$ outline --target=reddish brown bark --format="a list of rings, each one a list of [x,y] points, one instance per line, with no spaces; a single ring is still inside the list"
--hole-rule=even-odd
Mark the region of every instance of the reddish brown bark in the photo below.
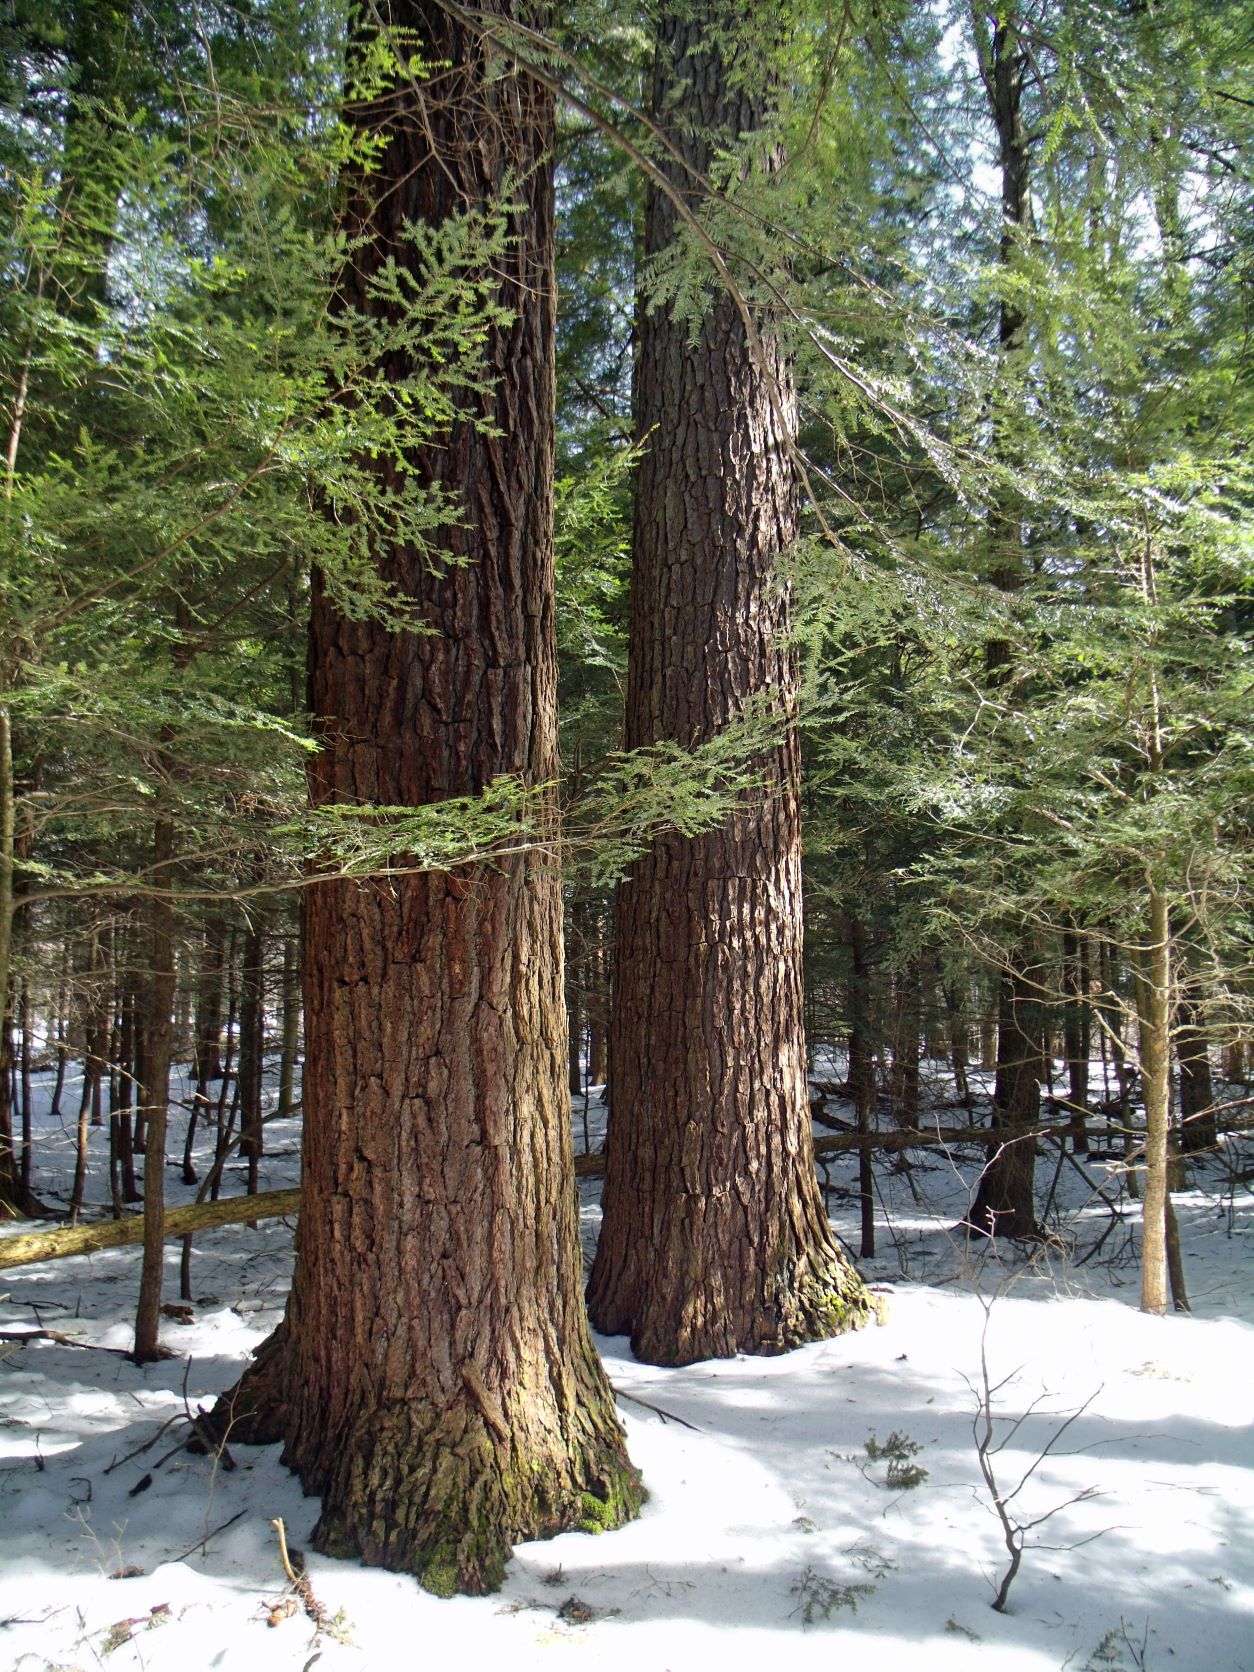
[[[305,891],[306,1046],[303,1211],[287,1318],[219,1415],[248,1439],[283,1438],[286,1459],[323,1503],[315,1547],[417,1575],[434,1592],[482,1591],[499,1583],[511,1542],[574,1527],[614,1527],[633,1513],[641,1495],[583,1312],[568,1113],[558,874],[534,853],[448,874],[320,884]],[[486,349],[496,383],[478,408],[493,432],[460,420],[410,467],[448,492],[456,511],[443,536],[455,565],[395,544],[378,554],[381,573],[414,600],[433,632],[406,636],[342,617],[318,585],[311,624],[311,698],[323,747],[310,772],[314,802],[418,804],[480,790],[503,772],[548,784],[556,771],[556,671],[551,536],[553,364],[551,101],[533,79],[494,59],[435,3],[392,0],[390,21],[415,32],[423,61],[440,66],[418,91],[406,85],[363,118],[388,133],[377,180],[355,209],[369,238],[344,284],[351,301],[366,307],[365,278],[390,253],[412,260],[398,236],[402,217],[431,223],[502,198],[521,203],[511,246],[493,268],[514,324],[491,331]],[[504,2],[485,9],[500,17],[522,15]]]
[[[612,1333],[629,1333],[637,1356],[658,1364],[785,1349],[863,1320],[865,1292],[832,1238],[814,1174],[802,1022],[800,853],[797,742],[792,730],[762,765],[764,793],[702,838],[663,835],[634,866],[619,892],[603,1229],[587,1293],[594,1323]],[[788,448],[794,397],[787,362],[767,334],[761,363],[731,296],[711,304],[693,343],[691,324],[658,307],[643,319],[637,375],[637,427],[647,441],[637,491],[626,740],[630,749],[668,738],[688,747],[705,741],[768,693],[787,726],[795,708],[797,674],[786,644],[789,605],[776,577],[777,560],[796,535],[795,489]],[[717,7],[660,23],[652,109],[683,156],[704,174],[719,136],[737,137],[761,126],[764,103],[730,84],[717,35],[738,23],[739,14]],[[663,190],[650,186],[646,211],[646,255],[665,251],[677,234],[675,209]],[[680,189],[691,190],[692,175],[672,164]]]

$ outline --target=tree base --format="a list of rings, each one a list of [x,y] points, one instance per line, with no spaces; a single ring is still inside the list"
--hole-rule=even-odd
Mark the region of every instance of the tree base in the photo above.
[[[220,1397],[206,1421],[219,1442],[258,1444],[284,1442],[282,1461],[298,1475],[306,1492],[324,1499],[312,1546],[323,1554],[413,1575],[434,1596],[482,1595],[500,1588],[513,1544],[575,1530],[596,1533],[616,1529],[635,1517],[647,1495],[638,1472],[627,1458],[612,1404],[603,1412],[584,1406],[565,1422],[530,1425],[532,1432],[512,1433],[489,1401],[471,1392],[441,1410],[420,1397],[358,1412],[350,1433],[328,1434],[304,1402],[288,1398],[285,1371],[287,1322],[259,1348],[257,1359],[234,1389]]]
[[[994,1210],[977,1204],[968,1216],[955,1227],[956,1233],[965,1235],[968,1240],[982,1239],[990,1243],[997,1241],[1008,1241],[1040,1244],[1050,1240],[1050,1236],[1031,1214],[1012,1209]]]
[[[631,1309],[619,1298],[612,1304],[592,1307],[593,1325],[609,1334],[629,1334],[633,1354],[640,1362],[674,1368],[712,1358],[729,1358],[741,1353],[757,1356],[774,1356],[863,1327],[875,1317],[875,1306],[858,1273],[836,1249],[819,1269],[781,1274],[766,1299],[737,1313],[720,1304],[714,1289],[683,1297],[662,1286],[653,1284]]]

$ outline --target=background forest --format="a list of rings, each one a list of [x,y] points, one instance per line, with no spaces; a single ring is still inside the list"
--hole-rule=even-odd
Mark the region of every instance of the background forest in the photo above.
[[[1136,1224],[1141,1307],[1188,1311],[1189,1272],[1172,1197],[1205,1180],[1244,1193],[1254,1025],[1249,888],[1254,780],[1251,311],[1254,10],[1243,0],[913,0],[563,7],[272,0],[9,0],[0,6],[0,388],[4,449],[0,556],[0,1204],[14,1221],[66,1217],[87,1249],[145,1240],[134,1358],[154,1365],[170,1343],[171,1231],[296,1212],[296,1178],[270,1158],[306,1122],[302,1245],[289,1316],[198,1440],[274,1439],[324,1507],[316,1548],[419,1575],[434,1592],[493,1588],[520,1538],[631,1519],[641,1494],[584,1321],[574,1220],[548,1244],[536,1225],[566,1224],[572,1121],[581,1177],[607,1179],[587,1295],[594,1326],[658,1366],[783,1351],[865,1320],[873,1305],[827,1215],[834,1165],[867,1275],[936,1149],[974,1163],[944,1214],[1009,1267],[1088,1251],[1058,1179]],[[453,1345],[460,1400],[358,1453],[355,1378],[378,1309],[437,1316],[454,1291],[449,1333],[546,1343],[511,1360]],[[454,1225],[458,1278],[415,1278],[402,1239],[436,1234],[392,1178],[408,1164],[496,1237],[490,1256]],[[541,1507],[518,1462],[536,1431],[561,1434]],[[383,1163],[400,1064],[413,1147]],[[412,1464],[424,1512],[382,1532]],[[411,1462],[429,1451],[471,1459],[458,1487]],[[497,1019],[455,1047],[472,987]],[[695,1225],[676,1201],[744,1196]],[[165,1180],[203,1209],[165,1224]],[[198,1293],[190,1234],[182,1241],[181,1307]],[[343,1314],[343,1340],[316,1342],[315,1318]]]

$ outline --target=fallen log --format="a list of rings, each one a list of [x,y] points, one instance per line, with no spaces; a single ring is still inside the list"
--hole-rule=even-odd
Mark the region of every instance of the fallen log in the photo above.
[[[136,1244],[143,1241],[143,1215],[0,1238],[0,1270]],[[1022,1128],[975,1127],[889,1130],[867,1133],[844,1131],[814,1140],[815,1154],[820,1157],[865,1146],[884,1151],[974,1143],[1004,1143],[1043,1137],[1065,1130],[1065,1122]],[[213,1227],[298,1214],[300,1203],[299,1188],[187,1205],[166,1212],[163,1237],[168,1240]],[[590,1152],[574,1158],[577,1177],[598,1177],[604,1173],[605,1160],[603,1152]]]
[[[142,1213],[119,1220],[107,1220],[0,1238],[0,1270],[141,1243],[143,1239],[144,1221]],[[212,1227],[298,1214],[301,1190],[291,1189],[189,1205],[170,1210],[165,1214],[164,1233],[166,1241]]]

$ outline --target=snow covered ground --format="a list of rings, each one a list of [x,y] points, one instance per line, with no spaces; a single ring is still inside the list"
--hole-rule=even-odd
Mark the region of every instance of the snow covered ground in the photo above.
[[[0,1274],[0,1329],[63,1331],[81,1345],[0,1343],[0,1668],[175,1672],[264,1666],[268,1672],[435,1666],[530,1668],[580,1665],[635,1672],[695,1672],[705,1666],[1046,1672],[1254,1670],[1254,1222],[1249,1191],[1220,1160],[1195,1170],[1195,1188],[1176,1198],[1195,1316],[1150,1319],[1137,1312],[1136,1206],[1118,1224],[1069,1165],[1060,1170],[1054,1204],[1063,1243],[1029,1268],[1013,1250],[974,1262],[951,1228],[965,1206],[980,1154],[918,1153],[909,1173],[878,1164],[880,1256],[863,1270],[887,1291],[888,1323],[775,1360],[733,1359],[668,1371],[636,1364],[622,1338],[600,1343],[650,1499],[637,1523],[607,1536],[570,1535],[518,1548],[503,1592],[483,1600],[434,1600],[411,1580],[310,1554],[308,1570],[323,1622],[279,1608],[287,1591],[272,1520],[283,1518],[291,1544],[304,1546],[318,1514],[270,1448],[237,1450],[232,1473],[183,1450],[184,1413],[228,1386],[282,1312],[292,1230],[279,1221],[197,1237],[194,1320],[164,1328],[177,1357],[141,1370],[127,1360],[139,1251],[125,1250]],[[1004,1616],[989,1606],[1008,1558],[974,1446],[983,1342],[994,1395],[996,1479],[1004,1492],[1031,1471],[1009,1508],[1020,1526],[1035,1521]],[[856,1239],[855,1160],[842,1155],[829,1166],[832,1220],[848,1241]],[[69,1190],[70,1138],[44,1124],[37,1183],[45,1197]],[[267,1187],[296,1182],[296,1123],[268,1126]],[[596,1236],[596,1185],[584,1185],[584,1236]],[[168,1299],[177,1299],[178,1247],[170,1247]],[[1044,1194],[1056,1165],[1047,1151],[1037,1165]],[[103,1203],[103,1164],[97,1166],[88,1199]],[[1049,1456],[1044,1445],[1067,1418],[1074,1418]],[[191,1195],[169,1172],[171,1201]],[[1097,1259],[1082,1257],[1110,1229]]]

